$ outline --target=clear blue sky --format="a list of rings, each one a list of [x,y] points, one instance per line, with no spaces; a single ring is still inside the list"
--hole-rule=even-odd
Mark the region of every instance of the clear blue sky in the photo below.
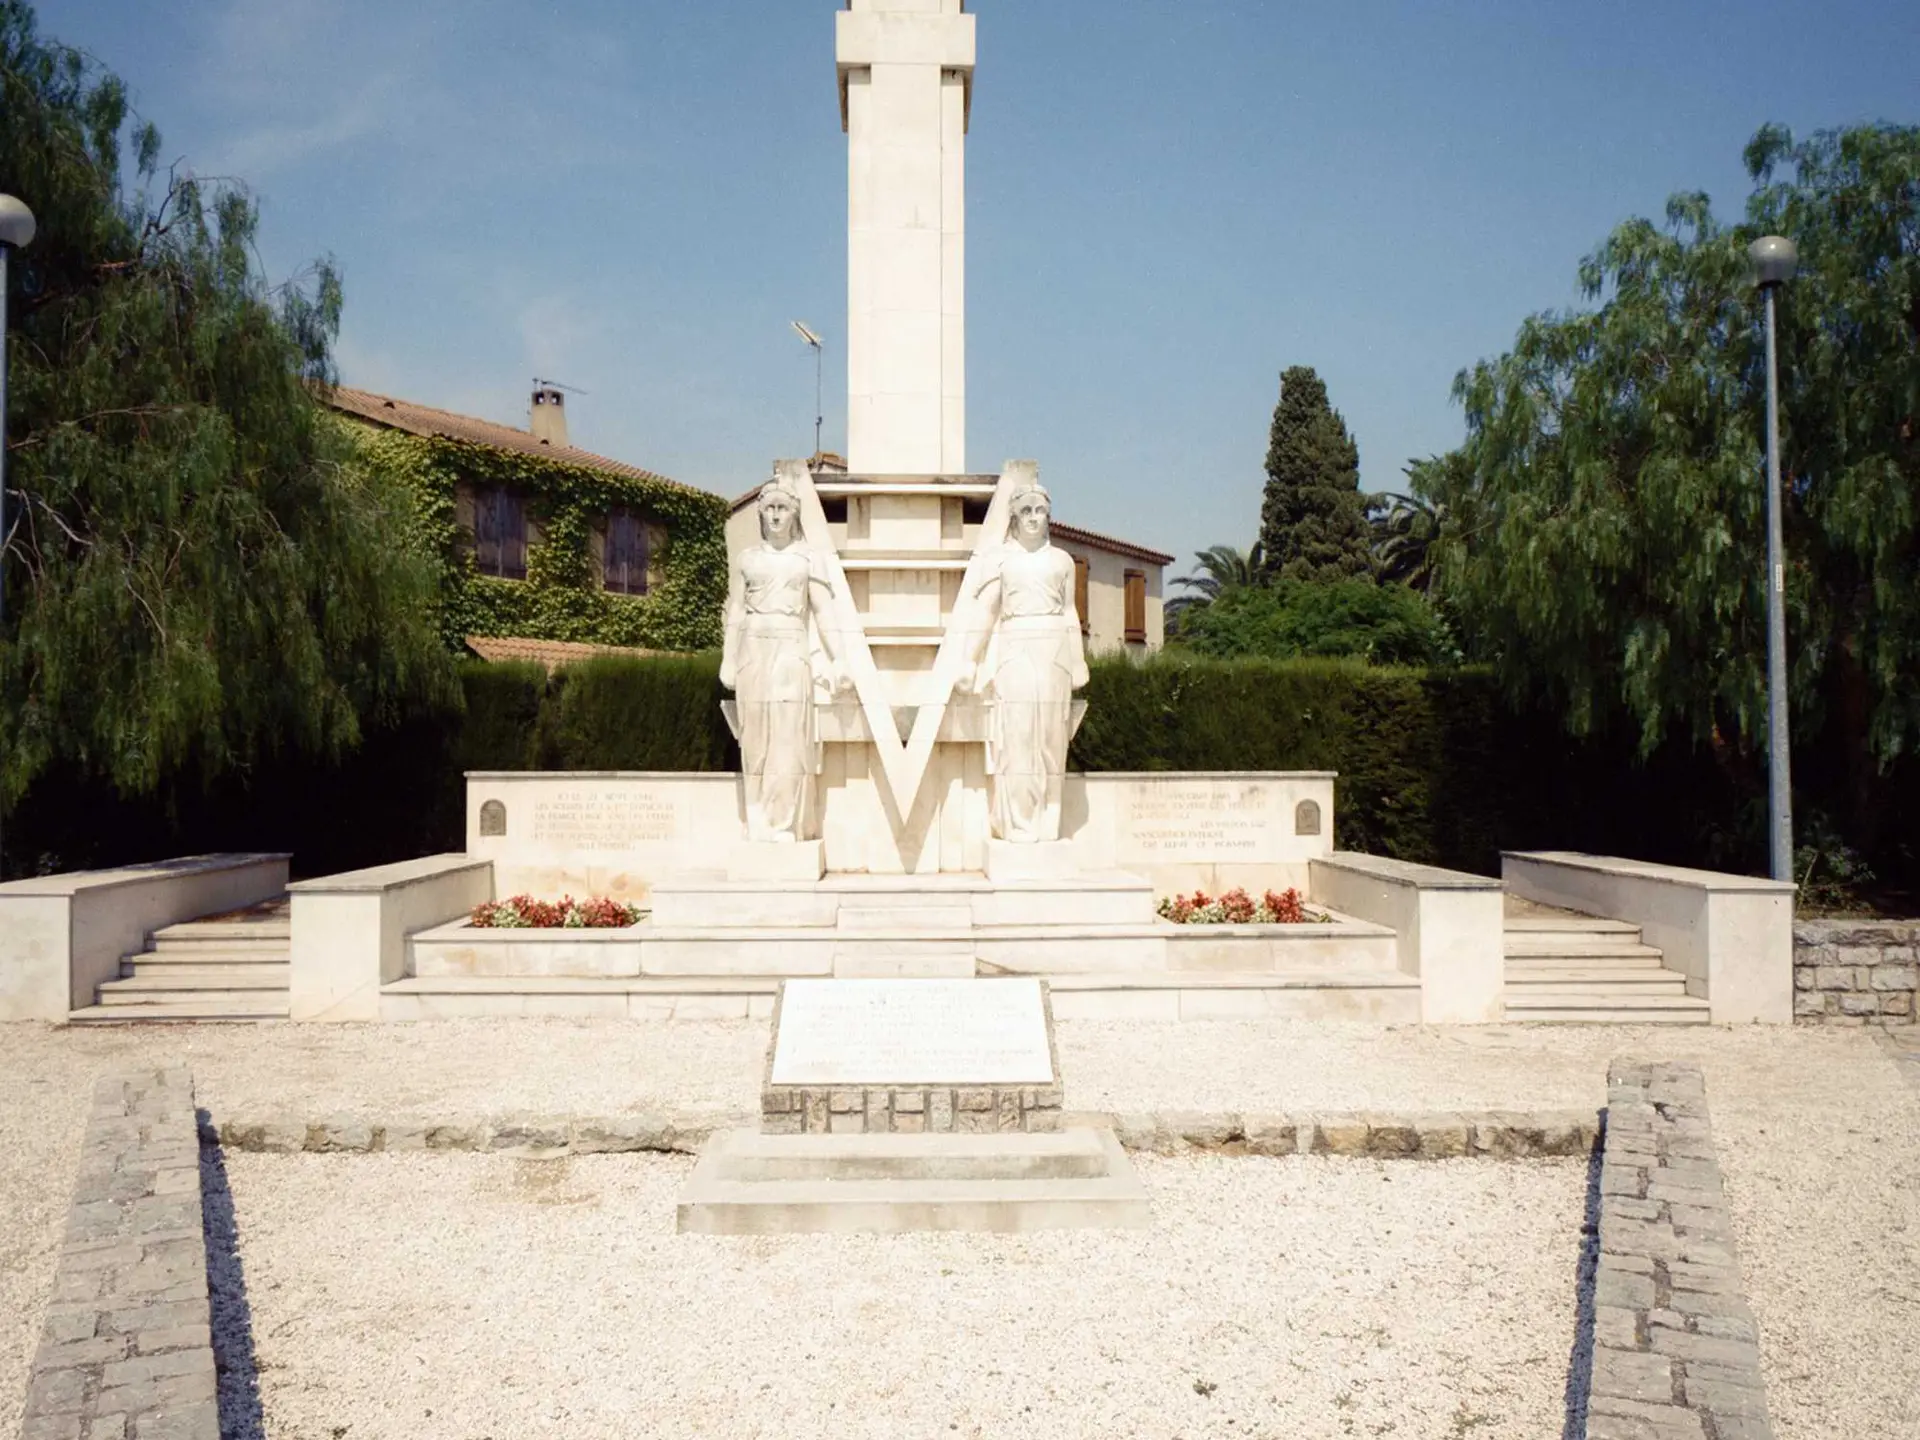
[[[1406,460],[1452,447],[1463,430],[1448,387],[1461,366],[1505,349],[1525,315],[1575,303],[1575,263],[1623,217],[1659,214],[1669,192],[1705,188],[1729,216],[1745,202],[1740,149],[1762,121],[1806,131],[1866,120],[1920,121],[1920,3],[1910,0],[1335,3],[1235,0],[977,0],[979,62],[968,156],[969,466],[988,471],[1006,457],[1037,457],[1061,518],[1180,553],[1255,538],[1266,435],[1281,368],[1315,365],[1359,441],[1365,489],[1397,489]],[[344,272],[347,306],[337,355],[345,382],[522,425],[533,375],[587,389],[568,403],[574,442],[731,496],[812,445],[813,364],[787,322],[800,317],[828,337],[826,445],[840,449],[843,434],[845,161],[833,70],[833,0],[617,0],[564,4],[469,0],[41,0],[42,30],[89,51],[125,78],[171,161],[246,180],[263,204],[262,261],[276,279],[329,252]]]

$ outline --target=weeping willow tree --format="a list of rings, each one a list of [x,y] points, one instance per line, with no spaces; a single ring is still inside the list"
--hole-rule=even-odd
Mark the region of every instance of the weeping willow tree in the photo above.
[[[322,262],[288,285],[268,287],[253,262],[256,209],[243,189],[159,170],[159,135],[131,118],[123,84],[74,51],[39,36],[28,4],[0,0],[0,184],[35,210],[39,236],[11,265],[5,625],[0,632],[0,805],[11,803],[52,766],[144,795],[189,778],[203,782],[278,756],[335,756],[357,745],[365,728],[453,695],[449,664],[434,635],[434,571],[411,545],[408,499],[358,467],[312,392],[331,381],[330,347],[342,304],[338,277]],[[134,183],[122,185],[122,149],[133,160]]]
[[[1649,749],[1678,730],[1754,763],[1765,745],[1764,340],[1745,247],[1767,232],[1793,237],[1801,253],[1800,276],[1779,296],[1787,605],[1794,730],[1866,843],[1885,818],[1887,792],[1876,780],[1920,747],[1920,128],[1873,124],[1796,141],[1777,126],[1761,130],[1745,152],[1754,187],[1740,224],[1716,220],[1705,194],[1676,195],[1661,226],[1641,218],[1623,223],[1579,269],[1591,309],[1528,319],[1509,353],[1463,371],[1454,385],[1469,429],[1463,449],[1415,469],[1415,487],[1447,513],[1436,547],[1437,585],[1480,648],[1518,686],[1544,686],[1580,732],[1623,716]]]

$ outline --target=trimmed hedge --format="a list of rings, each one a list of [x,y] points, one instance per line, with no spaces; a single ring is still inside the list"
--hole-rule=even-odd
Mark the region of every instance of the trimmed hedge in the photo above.
[[[1501,848],[1567,848],[1739,870],[1763,859],[1752,777],[1691,746],[1674,745],[1641,762],[1627,736],[1571,740],[1548,712],[1511,709],[1487,672],[1379,668],[1341,660],[1202,660],[1159,656],[1137,664],[1118,657],[1092,662],[1088,713],[1069,761],[1081,770],[1336,770],[1337,841],[1342,847],[1495,874]],[[721,771],[737,768],[739,754],[720,713],[716,654],[682,657],[599,657],[549,676],[536,664],[463,666],[463,710],[371,735],[360,752],[337,766],[293,763],[203,791],[180,786],[164,798],[130,802],[68,778],[37,785],[7,826],[10,871],[68,869],[212,849],[292,849],[298,874],[320,874],[464,846],[464,771],[499,769]]]

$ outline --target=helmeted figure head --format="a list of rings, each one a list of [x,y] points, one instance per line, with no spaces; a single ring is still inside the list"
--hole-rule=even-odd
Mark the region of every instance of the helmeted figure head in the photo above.
[[[1047,490],[1036,482],[1021,485],[1012,495],[1009,507],[1009,530],[1011,538],[1027,548],[1036,549],[1048,543],[1051,502]]]
[[[799,500],[794,491],[777,479],[763,485],[758,495],[757,505],[760,533],[763,540],[782,547],[793,538],[798,524]]]

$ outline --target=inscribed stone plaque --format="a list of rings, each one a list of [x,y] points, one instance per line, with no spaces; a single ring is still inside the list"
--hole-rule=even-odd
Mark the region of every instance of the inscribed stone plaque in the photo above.
[[[531,803],[531,840],[538,845],[566,851],[620,851],[641,843],[673,841],[684,837],[685,825],[676,797],[656,794],[588,789],[581,787],[536,794]]]
[[[507,831],[507,816],[504,804],[497,800],[488,800],[481,807],[479,817],[479,832],[482,837],[506,836]]]
[[[770,1077],[773,1085],[1052,1085],[1055,1080],[1041,981],[1025,977],[1004,979],[794,979],[783,982]]]
[[[1295,834],[1299,836],[1316,836],[1320,834],[1322,819],[1319,805],[1314,800],[1301,800],[1295,810]]]
[[[1198,862],[1264,859],[1275,850],[1271,838],[1276,830],[1269,788],[1255,783],[1200,781],[1143,782],[1132,787],[1120,800],[1122,858],[1167,862]]]

